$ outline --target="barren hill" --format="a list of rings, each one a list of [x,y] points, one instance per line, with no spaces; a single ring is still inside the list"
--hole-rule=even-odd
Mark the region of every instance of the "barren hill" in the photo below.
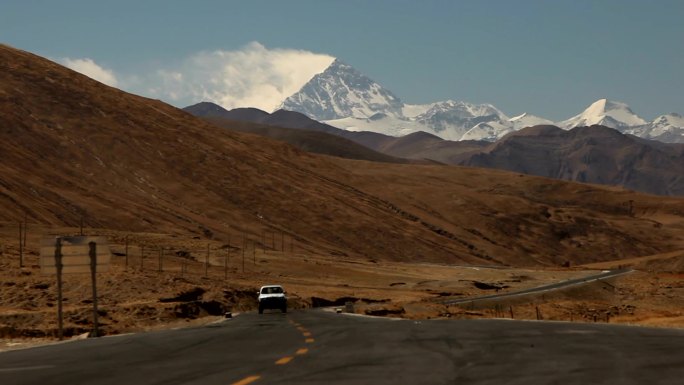
[[[395,140],[393,137],[370,132],[352,132],[336,128],[314,120],[301,113],[283,110],[279,110],[271,114],[255,108],[237,108],[229,111],[215,104],[208,102],[203,102],[183,108],[183,110],[221,127],[260,135],[285,142],[305,151],[320,154],[353,159],[397,163],[404,163],[411,162],[398,156],[384,152],[376,148],[377,144]]]
[[[512,133],[460,163],[465,165],[500,169],[547,177],[590,183],[617,185],[638,191],[661,195],[684,196],[684,144],[667,144],[623,134],[613,129],[602,126],[580,127],[568,131],[552,126],[539,126],[528,128]]]
[[[83,215],[87,226],[125,230],[165,232],[182,236],[198,236],[224,240],[246,232],[257,239],[265,231],[282,231],[296,239],[301,246],[313,252],[372,259],[423,260],[457,263],[535,265],[599,261],[671,251],[683,247],[684,201],[490,170],[442,166],[400,165],[317,156],[260,136],[225,130],[168,105],[113,89],[37,56],[5,46],[0,46],[0,220],[18,221],[27,213],[30,222],[58,225],[76,225]]]
[[[218,123],[216,115],[236,121],[258,122],[273,127],[247,131],[282,140],[307,151],[355,159],[396,162],[396,159],[386,159],[377,152],[393,157],[418,161],[491,168],[565,180],[619,186],[650,194],[684,196],[684,145],[646,140],[603,126],[580,127],[569,130],[564,130],[551,125],[530,127],[512,133],[494,143],[479,141],[449,141],[424,132],[417,132],[401,137],[394,137],[372,132],[358,132],[342,130],[313,120],[300,113],[281,110],[271,114],[259,110],[245,108],[228,111],[211,103],[199,103],[184,110]],[[370,149],[369,150],[350,144],[348,139]],[[284,130],[274,126],[295,128],[299,130]]]

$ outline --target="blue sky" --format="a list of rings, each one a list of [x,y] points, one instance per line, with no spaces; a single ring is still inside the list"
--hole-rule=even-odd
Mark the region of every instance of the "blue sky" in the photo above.
[[[301,81],[304,76],[333,57],[342,59],[395,93],[407,103],[424,103],[448,99],[492,103],[510,116],[527,111],[556,121],[568,118],[603,96],[628,103],[636,113],[648,119],[668,112],[684,112],[684,1],[586,0],[512,0],[432,1],[428,0],[262,1],[151,1],[3,0],[0,6],[0,41],[58,61],[103,70],[119,88],[161,99],[180,106],[197,102],[202,95],[221,95],[232,107],[273,91],[269,103]],[[262,84],[272,79],[274,87]]]

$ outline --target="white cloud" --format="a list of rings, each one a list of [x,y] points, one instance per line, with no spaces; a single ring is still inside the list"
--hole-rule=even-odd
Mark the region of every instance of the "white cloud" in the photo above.
[[[113,87],[118,87],[118,82],[116,77],[112,71],[102,67],[89,58],[77,59],[65,58],[61,60],[64,65],[91,78]]]
[[[184,106],[202,101],[214,102],[228,109],[239,107],[256,107],[270,112],[275,108],[287,97],[296,92],[316,74],[321,72],[331,64],[335,57],[302,50],[286,49],[268,49],[257,42],[252,42],[241,49],[233,51],[222,51],[200,52],[186,59],[176,68],[159,70],[136,87],[138,92],[147,96],[159,98],[180,106]]]

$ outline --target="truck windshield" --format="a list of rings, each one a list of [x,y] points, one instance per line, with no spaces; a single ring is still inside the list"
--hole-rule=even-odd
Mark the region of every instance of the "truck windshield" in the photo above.
[[[283,292],[283,289],[280,287],[267,287],[262,289],[262,294],[278,294]]]

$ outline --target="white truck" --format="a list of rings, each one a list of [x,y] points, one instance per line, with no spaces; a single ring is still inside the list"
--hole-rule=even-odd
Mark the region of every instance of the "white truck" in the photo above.
[[[259,314],[262,314],[264,309],[280,309],[282,313],[287,313],[287,299],[283,287],[279,285],[267,285],[261,287],[258,293],[258,308]]]

